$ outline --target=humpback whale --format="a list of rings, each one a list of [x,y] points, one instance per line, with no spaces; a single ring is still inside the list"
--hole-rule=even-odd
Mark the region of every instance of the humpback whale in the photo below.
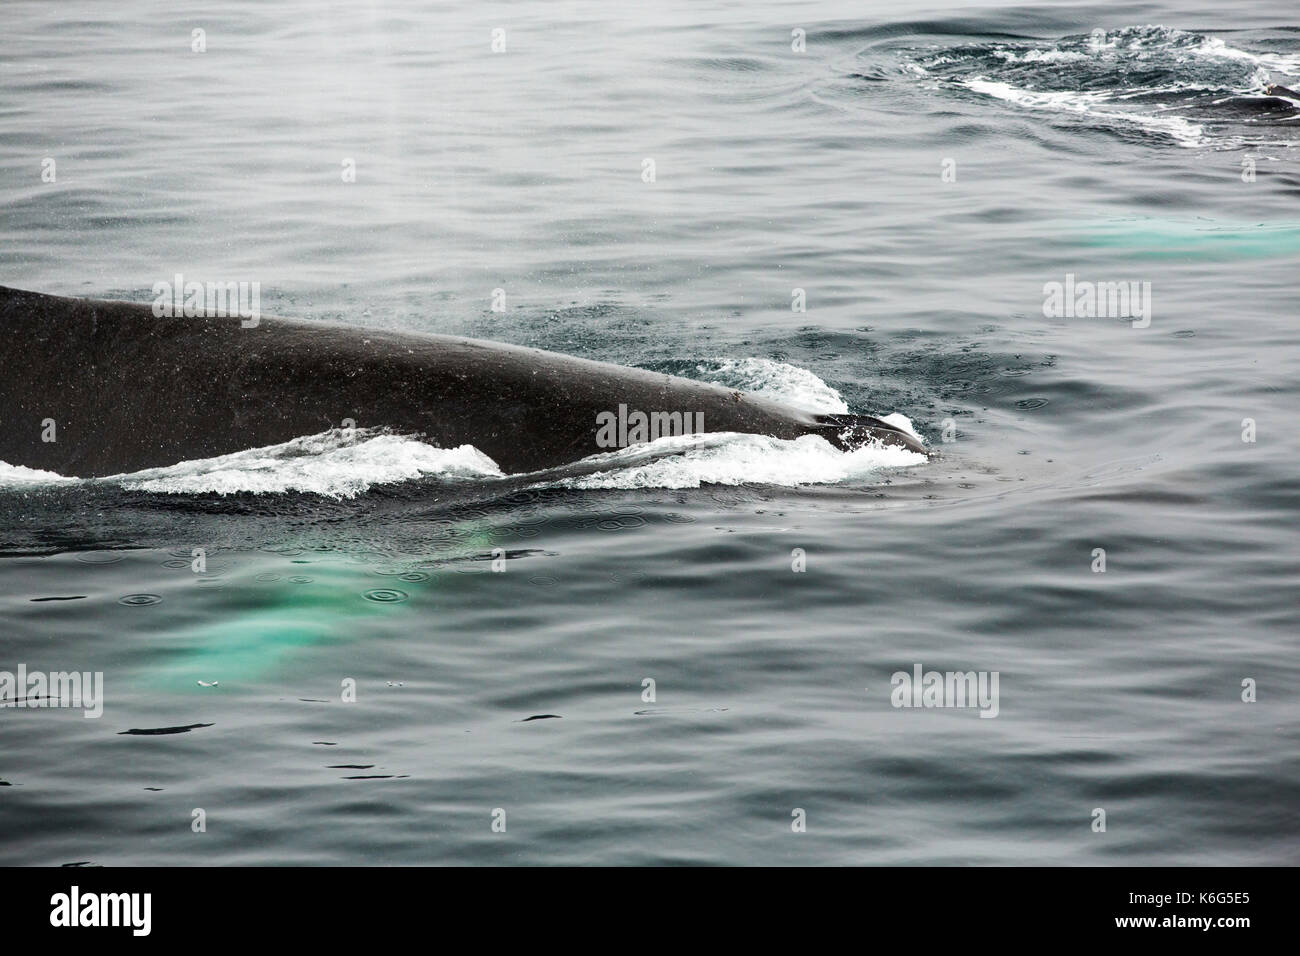
[[[418,436],[441,447],[475,446],[507,473],[526,473],[559,466],[611,449],[611,418],[694,423],[693,431],[757,433],[785,439],[817,434],[843,450],[873,441],[926,454],[925,446],[907,432],[870,416],[813,413],[718,385],[525,347],[451,336],[393,331],[287,318],[261,318],[252,327],[238,317],[160,316],[147,304],[61,297],[0,287],[0,461],[78,478],[103,477],[273,445],[338,427],[379,428]]]

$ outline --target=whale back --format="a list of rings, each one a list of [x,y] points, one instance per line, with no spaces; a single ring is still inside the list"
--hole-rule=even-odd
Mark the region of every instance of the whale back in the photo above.
[[[783,439],[818,433],[842,447],[873,437],[894,444],[917,444],[898,430],[866,416],[825,416],[787,407],[753,395],[687,379],[523,347],[456,337],[360,328],[323,322],[263,318],[250,328],[237,317],[155,317],[149,305],[65,298],[0,288],[0,412],[0,461],[81,477],[98,477],[273,445],[349,423],[421,436],[442,447],[473,445],[511,473],[541,470],[611,449],[600,442],[601,422],[622,411],[691,415],[701,431],[759,432]]]

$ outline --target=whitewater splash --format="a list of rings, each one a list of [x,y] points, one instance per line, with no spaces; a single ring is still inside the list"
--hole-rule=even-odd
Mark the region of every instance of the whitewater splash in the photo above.
[[[1159,26],[1141,26],[1066,37],[1056,41],[1002,41],[909,51],[907,66],[914,74],[957,84],[973,92],[1023,107],[1160,136],[1186,148],[1237,148],[1256,145],[1291,146],[1297,138],[1300,103],[1268,91],[1279,75],[1288,77],[1300,74],[1300,54],[1256,53],[1230,47],[1220,38]]]
[[[644,463],[635,447],[609,454],[606,465],[594,474],[555,480],[553,484],[562,487],[601,489],[659,488],[682,489],[713,485],[765,484],[792,487],[803,485],[873,481],[883,471],[912,466],[926,461],[925,456],[900,447],[869,444],[845,453],[818,436],[807,435],[790,441],[752,434],[724,433],[715,435],[666,437],[653,444],[660,456]],[[910,428],[910,422],[899,414],[882,420]],[[586,459],[588,467],[599,464],[598,459]]]
[[[503,476],[491,459],[470,445],[449,449],[437,448],[412,437],[389,434],[376,430],[334,430],[277,445],[103,479],[131,490],[168,493],[308,492],[336,498],[358,496],[376,485],[391,484],[433,476],[450,482]]]
[[[0,462],[0,489],[20,491],[88,483],[114,485],[130,491],[164,494],[309,493],[336,499],[357,497],[374,487],[424,479],[441,483],[488,482],[507,478],[493,460],[470,444],[443,450],[418,439],[377,429],[335,429],[276,445],[100,479],[78,479]],[[715,433],[669,437],[603,454],[537,476],[537,486],[585,488],[692,488],[707,484],[735,485],[757,483],[789,486],[872,481],[883,471],[924,463],[926,457],[901,448],[870,444],[845,453],[816,435],[784,440],[751,434]],[[698,378],[745,390],[812,411],[834,413],[849,411],[838,392],[811,372],[771,360],[745,359],[699,364]],[[908,418],[895,413],[881,420],[917,435]]]
[[[809,371],[768,359],[746,358],[696,364],[694,377],[723,387],[739,389],[782,403],[818,413],[833,414],[845,414],[850,410],[838,391]]]

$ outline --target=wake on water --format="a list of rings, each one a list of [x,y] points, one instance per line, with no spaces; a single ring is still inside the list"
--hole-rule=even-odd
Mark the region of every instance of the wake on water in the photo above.
[[[1161,136],[1182,147],[1228,149],[1256,146],[1292,146],[1300,132],[1300,102],[1285,92],[1270,91],[1274,83],[1290,86],[1290,77],[1300,75],[1300,54],[1256,53],[1230,47],[1222,39],[1162,26],[1133,26],[1110,32],[1099,30],[1054,41],[1018,40],[904,50],[905,68],[914,74],[1027,108],[1052,112],[1062,117]]]
[[[493,460],[471,445],[439,449],[416,438],[375,429],[333,430],[276,445],[100,479],[77,479],[0,462],[0,489],[21,490],[96,482],[134,491],[166,494],[309,493],[337,499],[354,497],[378,486],[425,479],[442,484],[501,481],[507,478]],[[919,464],[926,458],[902,448],[870,444],[850,451],[839,450],[817,435],[784,440],[754,434],[710,433],[665,438],[599,455],[533,476],[533,485],[590,489],[693,488],[705,484],[736,485],[756,483],[789,486],[874,480],[881,471]],[[849,411],[838,391],[807,370],[762,358],[699,363],[696,377],[816,412],[844,413]],[[881,420],[916,434],[908,418],[895,413]]]

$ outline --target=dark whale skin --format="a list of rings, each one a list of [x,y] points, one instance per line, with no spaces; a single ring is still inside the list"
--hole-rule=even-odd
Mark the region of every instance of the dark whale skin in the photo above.
[[[77,478],[103,477],[277,444],[353,421],[358,428],[381,427],[421,436],[442,448],[472,444],[509,473],[531,472],[562,465],[608,449],[597,445],[598,414],[619,409],[702,414],[703,431],[756,433],[787,439],[813,433],[844,449],[874,440],[927,453],[913,436],[868,416],[815,414],[711,384],[524,347],[470,339],[265,317],[254,327],[242,328],[240,318],[155,318],[150,305],[52,296],[0,287],[0,461]],[[46,419],[55,421],[55,442],[42,441]]]

